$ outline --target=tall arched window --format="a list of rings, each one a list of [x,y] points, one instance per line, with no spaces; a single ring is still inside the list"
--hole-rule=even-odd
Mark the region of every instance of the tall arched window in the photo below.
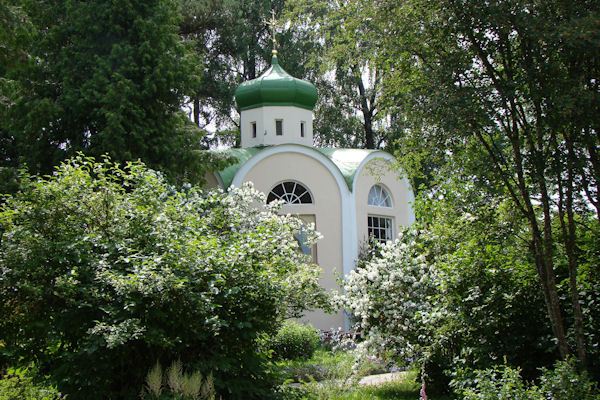
[[[393,239],[393,217],[385,215],[373,215],[369,214],[367,220],[367,225],[369,237],[373,240],[383,243]],[[392,207],[392,199],[388,190],[381,185],[377,184],[372,186],[368,194],[368,205],[370,206],[390,208]],[[384,214],[387,212],[381,210]]]
[[[312,204],[313,202],[312,196],[307,188],[298,182],[292,181],[285,181],[275,186],[270,192],[267,198],[267,203],[277,200],[283,200],[287,204]]]
[[[379,185],[374,185],[370,190],[368,196],[368,205],[380,207],[392,207],[392,202],[391,197],[389,193],[383,186]]]

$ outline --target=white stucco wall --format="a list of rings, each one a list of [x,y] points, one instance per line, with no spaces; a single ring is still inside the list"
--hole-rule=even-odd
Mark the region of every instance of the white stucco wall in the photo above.
[[[243,148],[267,145],[274,145],[286,143],[294,143],[309,146],[313,146],[313,116],[312,111],[297,107],[287,106],[266,106],[243,111],[242,110],[240,119],[241,139],[241,147]],[[275,129],[275,120],[280,118],[283,122],[283,135],[277,137]],[[256,122],[257,128],[257,134],[256,138],[252,138],[252,122]],[[301,122],[305,122],[305,136],[301,138],[300,129]]]

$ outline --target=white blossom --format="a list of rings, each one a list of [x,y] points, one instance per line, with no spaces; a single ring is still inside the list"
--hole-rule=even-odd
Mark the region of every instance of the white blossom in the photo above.
[[[413,357],[423,343],[423,338],[427,338],[432,327],[426,324],[433,309],[430,299],[435,287],[436,274],[432,267],[427,264],[424,256],[416,251],[413,234],[402,234],[397,241],[380,246],[380,256],[369,261],[364,266],[349,273],[344,281],[343,294],[336,297],[337,303],[352,313],[356,322],[355,328],[365,334],[365,339],[358,351],[378,351],[392,350],[397,354],[404,357]]]

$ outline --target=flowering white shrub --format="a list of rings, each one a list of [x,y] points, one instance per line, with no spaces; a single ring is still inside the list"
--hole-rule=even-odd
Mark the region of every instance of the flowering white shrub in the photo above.
[[[402,358],[414,357],[429,340],[431,329],[429,321],[433,313],[432,297],[435,289],[435,273],[432,267],[427,264],[425,258],[416,251],[414,232],[404,232],[395,242],[380,246],[380,256],[372,259],[347,275],[343,288],[345,293],[337,297],[338,303],[355,317],[355,328],[363,333],[366,340],[359,345],[360,349],[377,353],[391,352]]]

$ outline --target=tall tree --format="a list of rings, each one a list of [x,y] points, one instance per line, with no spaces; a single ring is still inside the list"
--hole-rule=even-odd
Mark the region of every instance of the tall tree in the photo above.
[[[391,141],[389,121],[384,114],[381,105],[384,76],[384,71],[377,62],[378,47],[376,38],[381,34],[373,19],[365,15],[366,8],[357,2],[340,3],[328,0],[295,0],[288,3],[288,16],[297,29],[304,29],[311,32],[311,40],[317,43],[323,43],[311,55],[313,65],[317,68],[319,79],[316,81],[320,96],[316,114],[316,139],[320,144],[359,147],[371,149],[384,147]]]
[[[8,117],[8,111],[13,105],[21,90],[21,86],[17,80],[18,72],[27,62],[29,55],[27,51],[32,39],[32,27],[27,15],[16,2],[1,0],[0,5],[0,193],[13,192],[17,187],[18,151],[15,139],[6,128],[5,123]]]
[[[56,0],[48,2],[22,0],[22,10],[28,14],[34,27],[34,37],[28,50],[30,55],[26,66],[14,74],[21,88],[2,125],[17,145],[20,162],[26,163],[33,172],[48,173],[61,160],[80,151],[93,155],[109,154],[116,161],[140,159],[152,167],[162,170],[175,179],[199,179],[203,156],[197,151],[203,132],[186,127],[186,119],[179,109],[199,78],[198,61],[185,47],[178,35],[179,11],[176,0],[130,1],[122,4],[103,0],[88,1]]]
[[[190,117],[201,128],[209,126],[216,131],[215,135],[205,142],[206,145],[222,144],[239,145],[239,116],[235,107],[234,94],[236,88],[241,82],[256,78],[271,64],[272,32],[269,22],[273,11],[280,24],[276,32],[280,62],[291,75],[304,78],[310,75],[311,69],[307,64],[310,47],[315,44],[307,38],[306,32],[296,29],[286,28],[281,20],[282,11],[285,5],[285,0],[270,1],[262,0],[181,0],[184,17],[181,23],[180,32],[183,38],[192,46],[203,61],[203,78],[196,87],[190,102]]]
[[[557,290],[556,247],[563,246],[569,259],[568,271],[572,306],[569,311],[574,322],[575,352],[583,363],[586,359],[583,316],[579,304],[577,234],[586,227],[576,225],[577,214],[589,214],[591,206],[598,216],[598,187],[600,180],[598,165],[600,91],[598,89],[600,37],[597,25],[600,15],[600,7],[597,2],[582,0],[567,3],[559,1],[499,0],[488,2],[465,0],[415,0],[398,3],[389,1],[361,5],[375,8],[370,15],[377,17],[381,30],[387,32],[380,44],[392,78],[388,101],[409,104],[417,129],[407,132],[400,145],[401,152],[418,166],[425,160],[434,160],[434,174],[442,179],[450,174],[468,177],[511,200],[515,211],[528,221],[531,255],[536,267],[547,309],[560,354],[564,357],[572,352],[567,339],[570,318],[566,319]],[[556,222],[562,224],[563,236],[557,237],[551,226]],[[475,162],[472,154],[481,154],[486,162]]]

